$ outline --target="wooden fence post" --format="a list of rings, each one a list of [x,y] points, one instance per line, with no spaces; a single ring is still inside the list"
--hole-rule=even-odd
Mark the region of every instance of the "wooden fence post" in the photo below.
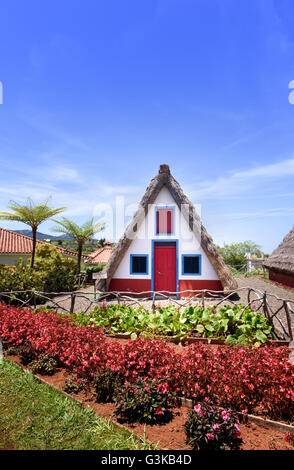
[[[71,301],[70,310],[70,314],[72,314],[74,312],[75,300],[76,295],[73,292],[71,295]]]
[[[285,309],[287,322],[289,334],[290,340],[293,341],[293,335],[291,321],[290,315],[289,306],[287,301],[284,301],[284,307]]]
[[[205,307],[205,292],[202,292],[201,296],[202,298],[202,305],[204,309]]]
[[[153,292],[152,307],[153,312],[155,309],[155,292]]]
[[[97,292],[96,285],[96,280],[94,280],[94,300],[96,301],[97,296],[96,295],[96,290]]]
[[[248,294],[247,301],[248,299],[248,304],[250,304],[251,290],[251,288],[249,288],[248,290]]]
[[[263,295],[263,308],[265,317],[266,317],[271,324],[272,324],[272,321],[271,321],[267,305],[267,295],[266,290]]]

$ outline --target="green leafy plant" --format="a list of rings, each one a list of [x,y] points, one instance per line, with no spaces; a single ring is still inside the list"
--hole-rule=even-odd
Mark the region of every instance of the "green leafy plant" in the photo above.
[[[55,372],[58,366],[58,364],[57,360],[53,357],[47,354],[40,354],[37,358],[30,363],[30,369],[31,369],[33,373],[37,373],[43,375],[53,375]]]
[[[179,339],[189,335],[226,340],[227,344],[253,344],[257,346],[267,341],[272,335],[272,329],[265,317],[251,308],[240,305],[233,306],[227,305],[218,309],[214,306],[204,308],[198,305],[188,307],[182,312],[174,306],[158,307],[151,312],[146,311],[142,306],[135,308],[121,304],[113,304],[97,307],[89,314],[81,313],[72,315],[73,322],[85,326],[90,325],[104,328],[107,333],[132,333],[132,340],[139,335],[143,337],[149,337],[164,336]]]
[[[32,347],[31,343],[29,341],[25,341],[17,348],[20,355],[22,365],[26,366],[27,365],[31,363],[35,360],[36,356],[35,352]]]
[[[167,383],[154,379],[144,379],[140,378],[133,383],[125,383],[121,390],[115,394],[115,399],[116,409],[115,414],[123,420],[130,422],[138,422],[152,424],[161,423],[165,423],[171,420],[173,415],[171,409],[176,403],[176,395],[170,391]]]
[[[198,306],[194,307],[191,306],[185,310],[183,314],[187,319],[188,322],[194,324],[194,331],[200,333],[202,337],[218,337],[221,339],[225,339],[227,344],[253,344],[257,346],[268,341],[272,328],[268,324],[267,319],[257,312],[249,307],[244,307],[243,305],[227,306],[222,307],[218,310],[214,307],[203,308]]]
[[[85,389],[88,387],[88,383],[86,379],[79,377],[75,375],[67,379],[66,380],[64,384],[63,389],[66,393],[72,394],[76,394]]]
[[[113,372],[110,368],[106,368],[101,371],[97,372],[93,380],[93,384],[95,392],[95,395],[97,402],[105,403],[114,401],[114,396],[117,390],[121,388],[124,382],[124,377],[117,372]]]
[[[238,450],[242,442],[239,424],[238,415],[230,410],[222,410],[218,408],[213,404],[207,403],[202,403],[194,406],[194,409],[189,413],[189,417],[185,424],[186,442],[189,445],[194,449],[201,450],[222,450],[231,449]]]

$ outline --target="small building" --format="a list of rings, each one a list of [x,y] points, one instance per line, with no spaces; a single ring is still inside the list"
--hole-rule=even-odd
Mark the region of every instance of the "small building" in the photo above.
[[[30,237],[5,229],[0,227],[0,264],[10,265],[8,266],[17,265],[21,258],[25,264],[30,260],[32,254],[33,244],[33,239]],[[61,247],[56,247],[60,252],[63,255],[71,257],[77,257],[76,253]],[[41,244],[45,243],[37,239],[36,248]]]
[[[290,287],[294,287],[294,225],[290,232],[288,233],[280,244],[273,252],[264,262],[264,266],[268,269],[269,273],[269,279],[276,282],[283,284]]]
[[[92,265],[96,265],[107,264],[110,258],[112,251],[112,243],[108,241],[104,243],[104,246],[99,248],[93,252],[87,255],[87,259],[85,261],[86,264]]]
[[[237,289],[237,284],[229,269],[225,264],[211,238],[202,224],[194,206],[184,194],[179,184],[171,174],[168,165],[161,165],[158,174],[152,179],[130,224],[114,249],[97,285],[98,289],[111,292],[128,292],[132,293],[153,292],[160,292],[179,296],[182,291],[204,290],[227,291]],[[180,295],[187,296],[193,294],[188,292]]]

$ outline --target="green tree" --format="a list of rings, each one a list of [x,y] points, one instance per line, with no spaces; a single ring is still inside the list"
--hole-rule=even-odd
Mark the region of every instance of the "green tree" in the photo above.
[[[230,244],[226,244],[222,247],[217,247],[219,252],[223,258],[226,264],[235,269],[241,269],[246,263],[246,253],[250,253],[251,255],[255,255],[260,258],[262,255],[260,246],[252,241],[245,241],[237,243]]]
[[[33,202],[30,198],[28,198],[26,204],[20,204],[12,200],[8,208],[13,212],[0,212],[0,220],[18,221],[30,226],[32,231],[33,244],[31,264],[31,268],[33,268],[35,256],[36,249],[37,231],[39,225],[45,221],[60,213],[66,209],[65,207],[62,207],[55,209],[50,208],[47,203],[36,205]]]
[[[94,235],[104,229],[104,224],[96,223],[95,225],[93,218],[87,222],[80,226],[71,220],[63,217],[61,222],[53,219],[55,223],[58,223],[60,227],[54,227],[54,231],[65,234],[69,236],[76,241],[78,249],[77,274],[80,274],[81,266],[81,262],[83,246],[86,242],[92,239]]]

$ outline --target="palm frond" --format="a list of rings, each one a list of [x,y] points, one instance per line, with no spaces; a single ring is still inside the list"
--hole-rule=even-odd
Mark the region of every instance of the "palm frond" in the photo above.
[[[5,220],[18,221],[31,226],[37,227],[43,222],[65,210],[65,207],[62,207],[54,209],[50,208],[47,203],[38,205],[35,205],[31,199],[29,198],[25,204],[20,204],[12,200],[8,206],[11,212],[0,212],[0,219]]]
[[[95,234],[105,228],[104,224],[98,223],[94,224],[94,220],[93,218],[86,222],[80,226],[73,221],[64,217],[63,217],[61,221],[53,220],[59,226],[53,227],[53,231],[65,234],[76,240],[79,243],[84,243],[87,241],[92,239]]]

